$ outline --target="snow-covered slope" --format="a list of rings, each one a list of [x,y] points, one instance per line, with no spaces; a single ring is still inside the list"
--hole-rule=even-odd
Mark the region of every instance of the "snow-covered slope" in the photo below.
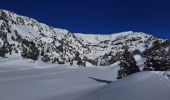
[[[113,81],[115,80],[117,76],[113,67],[103,67],[77,68],[73,68],[62,66],[51,65],[51,67],[43,68],[37,68],[23,69],[17,68],[19,66],[12,66],[16,68],[16,69],[2,69],[1,65],[0,67],[0,100],[74,100],[79,97],[80,97],[84,94],[89,92],[90,91],[105,85],[107,84],[103,82],[98,82],[95,80],[88,77],[91,77],[99,79],[104,79],[108,80]]]
[[[75,56],[76,51],[82,52],[82,50],[86,50],[77,38],[73,34],[66,30],[51,27],[41,23],[33,19],[26,17],[17,15],[17,14],[4,10],[0,10],[0,31],[1,35],[0,40],[0,44],[2,49],[8,49],[6,50],[0,50],[3,51],[7,54],[16,53],[24,58],[29,58],[34,60],[41,59],[45,62],[61,63],[62,64],[70,62]]]
[[[51,67],[41,68],[36,68],[24,69],[18,68],[14,65],[13,67],[16,67],[16,69],[7,69],[5,66],[4,68],[0,66],[1,71],[0,72],[0,100],[169,100],[170,96],[169,94],[170,88],[170,83],[169,72],[165,73],[161,72],[142,72],[131,75],[124,78],[120,80],[116,80],[117,74],[116,75],[117,69],[117,65],[113,66],[102,67],[82,68],[73,68],[61,66],[51,65]]]
[[[153,36],[140,32],[131,32],[133,31],[126,32],[116,33],[109,35],[98,35],[90,34],[72,33],[69,31],[64,29],[54,28],[42,23],[41,23],[34,19],[23,16],[18,15],[12,12],[4,10],[0,10],[0,56],[5,57],[10,57],[16,55],[21,59],[32,59],[32,62],[37,61],[35,60],[43,61],[47,63],[53,63],[70,65],[91,66],[98,65],[102,65],[104,66],[112,64],[115,62],[112,58],[118,54],[122,49],[123,45],[128,45],[132,52],[137,50],[143,53],[147,49],[152,45],[153,41],[158,40],[163,42],[165,40],[157,38]]]
[[[90,52],[91,57],[103,55],[106,53],[109,54],[107,53],[113,52],[114,54],[121,50],[123,45],[125,45],[125,44],[129,46],[131,51],[134,51],[136,49],[140,50],[141,52],[145,51],[145,49],[150,47],[151,46],[153,41],[157,39],[157,38],[147,34],[140,32],[135,32],[130,31],[126,32],[116,33],[109,35],[101,35],[87,34],[83,34],[77,33],[75,34],[84,44],[89,46],[91,50],[91,54]]]
[[[83,54],[87,57],[91,59],[95,59],[96,60],[98,65],[109,65],[115,63],[115,62],[119,57],[120,52],[122,51],[124,46],[126,45],[130,48],[128,49],[135,54],[139,54],[142,55],[145,51],[151,47],[152,47],[153,42],[157,40],[161,42],[165,42],[166,40],[158,38],[148,34],[141,32],[135,32],[130,31],[126,32],[116,33],[109,35],[105,35],[97,34],[99,35],[90,34],[86,34],[76,33],[75,36],[79,38],[78,39],[82,41],[83,44],[89,48],[90,48],[89,52]]]
[[[162,72],[143,72],[135,74],[132,75],[117,81],[113,82],[112,83],[108,85],[98,89],[83,96],[76,100],[168,100],[170,99],[170,95],[169,94],[170,88],[169,86],[170,82],[165,82],[165,77],[160,77],[160,73]]]

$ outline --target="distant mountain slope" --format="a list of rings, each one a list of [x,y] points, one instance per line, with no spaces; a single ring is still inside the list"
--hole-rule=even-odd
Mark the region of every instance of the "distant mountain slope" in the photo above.
[[[151,47],[153,41],[158,40],[164,42],[165,40],[140,32],[131,32],[133,31],[112,34],[110,35],[92,35],[77,33],[72,33],[69,31],[64,29],[54,28],[30,18],[23,16],[18,15],[12,12],[4,10],[0,10],[0,56],[5,57],[10,57],[15,55],[20,56],[21,59],[32,59],[33,61],[40,60],[48,63],[52,63],[72,65],[86,66],[99,65],[103,66],[113,64],[118,59],[113,59],[122,49],[125,44],[129,46],[131,51],[137,51],[138,54],[143,52],[147,49]]]
[[[128,45],[133,52],[135,49],[139,49],[141,52],[145,51],[145,49],[150,47],[151,46],[153,41],[157,39],[159,39],[155,37],[141,32],[135,32],[129,31],[129,32],[113,33],[115,34],[107,35],[96,35],[90,34],[92,35],[86,34],[75,34],[84,44],[89,46],[91,50],[94,55],[93,54],[93,58],[95,54],[93,53],[100,53],[101,50],[101,53],[108,53],[112,52],[116,53],[118,51],[116,50],[121,50],[122,46],[126,44],[127,45]],[[94,52],[97,51],[99,51],[98,52]]]

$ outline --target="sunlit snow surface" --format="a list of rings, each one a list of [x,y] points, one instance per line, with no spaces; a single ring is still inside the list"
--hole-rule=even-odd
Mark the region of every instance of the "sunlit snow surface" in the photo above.
[[[3,62],[1,59],[0,70],[0,100],[74,100],[89,92],[90,91],[96,90],[98,88],[106,85],[106,83],[100,82],[98,82],[88,77],[92,77],[94,78],[107,80],[111,81],[115,81],[117,74],[117,69],[116,65],[105,67],[96,67],[80,68],[72,66],[68,66],[50,65],[44,65],[38,61],[37,65],[34,63],[23,62],[12,58],[8,58],[8,62],[6,62],[3,58]],[[37,67],[40,63],[42,65],[38,67]]]
[[[132,75],[129,76],[120,80],[116,80],[118,67],[118,63],[111,65],[113,66],[101,67],[92,67],[82,68],[71,66],[50,65],[41,62],[31,63],[19,59],[13,58],[8,58],[6,60],[1,58],[0,63],[0,100],[168,100],[170,99],[169,90],[170,92],[169,72],[143,72]],[[113,81],[112,83],[108,84],[104,81]],[[140,61],[141,58],[138,56],[134,57]]]
[[[169,90],[170,92],[170,87],[165,79],[165,77],[160,74],[163,72],[139,72],[141,73],[134,74],[120,80],[113,82],[112,83],[108,85],[91,92],[85,95],[78,99],[76,100],[168,100],[170,99]],[[161,75],[162,77],[159,76]]]

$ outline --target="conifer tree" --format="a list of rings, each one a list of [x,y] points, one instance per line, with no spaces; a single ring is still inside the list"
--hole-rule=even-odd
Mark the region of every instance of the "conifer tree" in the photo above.
[[[6,52],[7,54],[6,44],[5,42],[1,48],[0,46],[0,55],[1,57],[5,57]]]
[[[169,69],[169,65],[170,61],[169,58],[170,56],[168,56],[168,52],[165,50],[166,49],[162,47],[160,42],[157,40],[153,43],[153,44],[152,48],[149,50],[147,56],[146,61],[144,67],[144,69],[142,70],[149,71],[165,71]]]
[[[117,79],[119,79],[129,75],[140,71],[139,66],[137,66],[136,61],[132,53],[128,51],[130,50],[129,49],[127,45],[126,47],[125,45],[124,50],[121,57],[120,58],[120,64],[119,62],[120,70],[118,71],[118,75]]]

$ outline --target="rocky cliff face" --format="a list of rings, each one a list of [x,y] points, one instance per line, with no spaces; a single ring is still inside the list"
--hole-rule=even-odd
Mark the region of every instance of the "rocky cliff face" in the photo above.
[[[163,42],[166,42],[166,40],[155,37],[141,32],[131,32],[133,31],[112,34],[110,35],[96,35],[90,34],[72,33],[67,30],[56,28],[51,27],[45,24],[39,22],[31,18],[26,17],[15,14],[15,13],[4,10],[0,10],[0,57],[9,57],[14,55],[18,55],[24,59],[41,60],[48,63],[52,63],[65,64],[85,66],[90,64],[93,65],[108,65],[112,64],[118,60],[119,52],[121,52],[124,45],[128,45],[131,51],[137,54],[142,54],[147,49],[151,47],[153,42],[156,40]]]

